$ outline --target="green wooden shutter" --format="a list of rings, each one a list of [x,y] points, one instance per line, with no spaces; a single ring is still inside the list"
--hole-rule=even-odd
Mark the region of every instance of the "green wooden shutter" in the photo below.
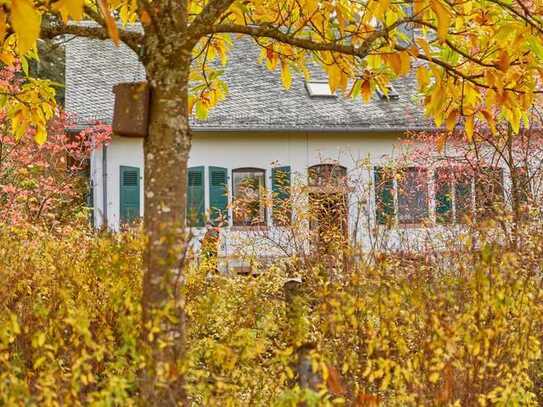
[[[139,217],[140,217],[140,169],[136,167],[120,166],[120,219],[122,223],[129,222]]]
[[[436,170],[435,177],[436,192],[435,199],[435,203],[436,219],[437,223],[450,223],[452,220],[452,194],[450,174],[451,168],[440,168]]]
[[[204,226],[205,198],[204,181],[204,166],[199,166],[197,167],[192,167],[188,168],[187,185],[187,225],[198,227]]]
[[[291,175],[291,170],[290,166],[285,166],[279,167],[272,168],[272,181],[273,203],[272,217],[275,225],[287,225],[291,223],[292,211],[292,207],[290,199]]]
[[[211,221],[214,225],[218,225],[221,220],[227,220],[228,215],[227,210],[228,201],[227,188],[227,169],[220,167],[209,167],[209,181],[210,203],[210,211]]]
[[[393,178],[388,174],[386,172],[385,168],[381,167],[374,167],[374,181],[376,208],[376,220],[378,224],[390,224],[394,219],[395,212],[394,208],[393,189]]]

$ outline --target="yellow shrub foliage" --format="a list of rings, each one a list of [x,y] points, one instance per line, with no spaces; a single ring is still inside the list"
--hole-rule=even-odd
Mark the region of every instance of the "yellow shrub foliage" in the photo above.
[[[295,297],[285,297],[284,286],[288,275],[284,267],[273,266],[261,276],[223,276],[202,268],[188,270],[185,298],[188,326],[186,359],[179,365],[179,374],[184,374],[187,392],[193,405],[217,406],[260,405],[294,406],[303,401],[307,405],[407,406],[412,405],[538,405],[543,401],[541,352],[543,325],[543,292],[540,275],[542,247],[535,237],[523,248],[509,251],[490,242],[481,243],[481,249],[440,263],[423,258],[381,257],[373,265],[356,265],[332,280],[323,265],[300,271],[303,281]],[[143,238],[135,231],[115,235],[97,234],[73,227],[61,237],[36,228],[0,229],[0,381],[0,405],[135,405],[138,397],[138,371],[143,365],[139,343]],[[303,352],[309,355],[310,369],[318,379],[313,389],[299,388],[299,358]]]

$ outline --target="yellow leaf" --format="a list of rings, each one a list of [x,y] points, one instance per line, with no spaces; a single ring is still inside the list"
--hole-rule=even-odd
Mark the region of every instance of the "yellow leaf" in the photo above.
[[[445,39],[447,35],[451,18],[451,16],[447,8],[438,0],[431,0],[431,7],[437,17],[437,34],[439,39]]]
[[[401,52],[399,53],[400,57],[401,67],[401,73],[399,74],[403,75],[408,74],[410,71],[410,56],[408,52]]]
[[[419,85],[421,89],[425,89],[430,83],[428,71],[425,66],[419,66],[417,70],[416,75]]]
[[[0,43],[4,43],[3,42],[6,36],[7,28],[7,20],[6,15],[3,8],[0,8]]]
[[[34,138],[36,142],[37,143],[41,145],[42,144],[47,140],[47,134],[46,129],[42,126],[40,126],[36,131]]]
[[[292,79],[287,61],[281,60],[281,79],[284,87],[288,90],[291,86],[292,82]]]
[[[39,36],[41,23],[41,16],[39,12],[35,10],[30,0],[12,0],[11,19],[11,25],[17,35],[18,41],[18,51],[20,55],[23,55],[34,47]]]
[[[118,29],[114,19],[109,10],[105,0],[98,0],[100,11],[105,21],[107,30],[110,37],[116,46],[120,46],[120,42]]]
[[[57,11],[61,14],[63,21],[66,23],[69,17],[71,17],[76,20],[81,20],[83,16],[83,12],[84,0],[59,0],[53,4],[53,9]]]
[[[474,117],[475,116],[471,115],[466,117],[465,124],[466,137],[468,142],[471,143],[473,139],[474,123]]]
[[[418,37],[415,41],[423,50],[424,54],[429,58],[431,58],[431,54],[430,47],[428,43],[424,38],[420,37]]]

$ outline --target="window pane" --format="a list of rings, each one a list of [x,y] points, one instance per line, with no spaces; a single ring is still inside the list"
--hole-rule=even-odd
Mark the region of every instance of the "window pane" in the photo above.
[[[243,169],[239,170],[234,170],[233,175],[234,213],[234,226],[257,225],[264,225],[266,222],[266,207],[263,201],[265,185],[265,174],[264,170],[252,169]]]
[[[436,205],[435,209],[436,213],[436,219],[437,223],[451,223],[453,219],[452,206],[452,168],[437,168],[435,175],[435,180],[436,190],[435,194]]]
[[[455,173],[454,186],[455,184],[455,206],[456,222],[461,223],[466,223],[467,219],[472,214],[472,177],[464,170],[457,170]]]
[[[308,184],[311,186],[339,185],[345,178],[346,176],[346,168],[335,164],[322,164],[313,166],[308,169],[309,180]]]
[[[501,168],[484,168],[479,171],[476,180],[476,206],[479,219],[487,219],[495,215],[496,211],[495,210],[503,206],[503,173]]]
[[[399,223],[404,224],[413,224],[420,223],[428,217],[428,183],[427,170],[422,168],[411,167],[403,170],[398,181],[398,193]]]
[[[376,207],[376,223],[385,225],[390,224],[394,221],[395,210],[394,212],[393,184],[393,174],[385,168],[381,167],[374,167],[374,183]]]

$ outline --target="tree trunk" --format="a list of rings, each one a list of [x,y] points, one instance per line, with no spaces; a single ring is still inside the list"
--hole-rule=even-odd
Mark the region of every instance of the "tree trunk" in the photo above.
[[[144,142],[145,178],[144,184],[145,198],[145,228],[147,240],[146,246],[142,304],[143,320],[142,343],[147,365],[142,373],[141,396],[145,405],[177,405],[185,402],[182,373],[180,369],[184,353],[185,331],[185,320],[181,288],[183,281],[184,254],[187,242],[185,230],[186,176],[191,137],[188,119],[188,80],[190,64],[190,52],[161,46],[156,40],[148,48],[146,70],[151,89],[151,102],[148,135]]]

